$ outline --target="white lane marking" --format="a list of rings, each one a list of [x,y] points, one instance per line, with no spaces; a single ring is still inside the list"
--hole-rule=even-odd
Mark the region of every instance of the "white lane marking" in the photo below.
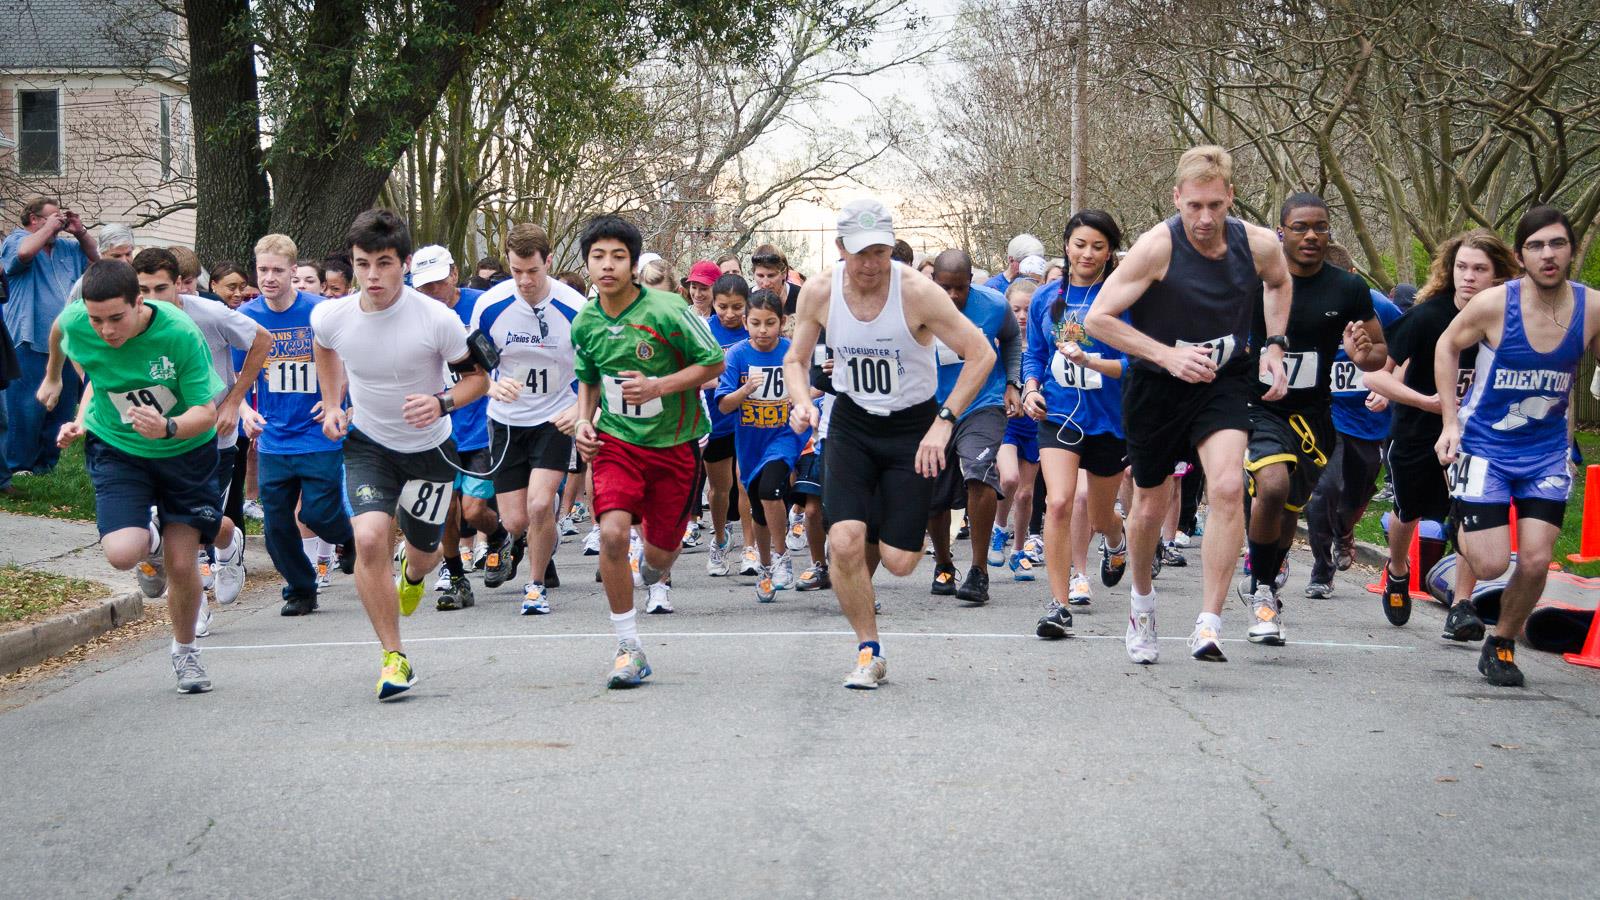
[[[645,632],[640,636],[647,640],[674,638],[772,638],[795,637],[854,637],[854,632],[836,631],[766,631],[762,632]],[[406,638],[406,644],[465,641],[538,640],[578,640],[615,639],[614,633],[592,633],[465,635]],[[235,651],[377,646],[377,640],[202,646],[205,651]],[[898,632],[881,632],[882,638],[903,639],[923,638],[946,639],[1004,639],[1040,641],[1035,635],[1020,633]],[[1318,647],[1344,649],[1414,651],[1417,647],[1396,645],[1297,640],[1289,642],[1290,646]],[[1068,640],[1091,641],[1122,640],[1118,635],[1076,635]],[[1186,642],[1186,637],[1162,637],[1161,641]],[[1243,639],[1224,639],[1223,643],[1248,643]]]

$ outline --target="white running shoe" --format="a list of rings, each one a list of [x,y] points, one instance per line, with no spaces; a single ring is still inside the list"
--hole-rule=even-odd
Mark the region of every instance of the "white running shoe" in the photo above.
[[[521,615],[544,615],[550,613],[546,589],[542,583],[528,582],[524,588],[524,597],[521,608]]]
[[[1070,605],[1088,605],[1092,596],[1090,585],[1086,576],[1081,572],[1075,571],[1070,575],[1068,601]]]
[[[691,520],[686,527],[685,535],[682,540],[682,548],[687,550],[699,547],[703,541],[702,531],[703,527],[699,520]]]
[[[642,556],[642,543],[635,537],[630,543],[629,562],[632,575],[633,585],[637,589],[645,586],[640,569],[640,563]]]
[[[770,573],[774,588],[778,590],[789,590],[795,588],[795,576],[791,557],[787,554],[776,557]]]
[[[569,515],[561,517],[558,521],[558,531],[561,536],[576,536],[579,532],[577,525]]]
[[[1125,645],[1130,661],[1139,664],[1156,664],[1160,655],[1154,612],[1143,613],[1130,611],[1129,623],[1125,636]]]
[[[860,690],[873,690],[886,680],[887,667],[884,657],[872,655],[871,649],[863,648],[858,653],[856,668],[846,677],[844,684],[846,688]]]
[[[181,693],[202,693],[211,690],[212,684],[200,660],[200,652],[198,648],[192,650],[175,652],[171,656],[173,667],[177,680],[177,691]]]
[[[758,553],[753,545],[747,545],[744,549],[739,572],[740,576],[748,576],[759,575],[761,571]]]
[[[675,611],[670,600],[671,590],[671,585],[664,582],[659,582],[649,587],[645,610],[647,614],[670,614]]]
[[[396,544],[393,554],[393,561],[398,562],[402,561],[405,555],[405,548],[406,544],[404,538],[401,538]]]
[[[442,562],[438,569],[438,576],[433,588],[434,592],[443,592],[449,589],[451,585],[451,576],[446,566]]]
[[[580,523],[589,519],[589,508],[581,501],[575,501],[572,506],[569,514],[573,521]]]
[[[486,536],[479,534],[473,542],[471,554],[471,565],[474,570],[483,570],[489,550]]]
[[[1189,646],[1192,657],[1196,660],[1218,662],[1226,662],[1227,660],[1220,646],[1220,638],[1217,631],[1206,625],[1197,622],[1196,626],[1189,639]]]
[[[588,556],[598,556],[600,551],[599,547],[600,543],[600,530],[598,525],[594,525],[584,539],[583,544],[583,555]]]
[[[1285,639],[1281,619],[1281,604],[1273,594],[1272,588],[1266,584],[1259,584],[1250,602],[1253,617],[1253,621],[1248,630],[1247,637],[1250,642],[1279,646],[1285,644]]]
[[[229,546],[217,548],[217,561],[215,569],[215,596],[220,604],[228,605],[236,601],[242,590],[246,576],[243,558],[244,536],[242,529],[235,529],[232,542]]]
[[[1044,552],[1044,544],[1042,536],[1035,534],[1029,536],[1024,543],[1023,552],[1031,558],[1036,567],[1045,567]]]
[[[264,510],[259,500],[250,500],[248,499],[243,502],[243,512],[247,519],[253,519],[257,521],[264,521]]]
[[[195,638],[205,637],[210,634],[210,625],[214,617],[204,592],[202,592],[199,599],[199,607],[195,627]]]
[[[759,603],[772,603],[775,599],[777,588],[774,582],[772,571],[768,568],[764,570],[759,577],[757,587],[757,599]]]
[[[792,521],[789,527],[785,542],[786,548],[792,553],[798,553],[804,551],[808,546],[806,526],[802,516],[799,521]]]
[[[205,549],[201,548],[197,555],[197,567],[203,591],[210,591],[214,589],[215,581],[213,566]]]
[[[707,562],[707,572],[709,576],[716,577],[728,576],[730,572],[726,559],[727,547],[714,542],[709,546]]]
[[[1178,531],[1175,535],[1172,544],[1177,547],[1182,548],[1189,548],[1191,544],[1190,536],[1184,532]]]

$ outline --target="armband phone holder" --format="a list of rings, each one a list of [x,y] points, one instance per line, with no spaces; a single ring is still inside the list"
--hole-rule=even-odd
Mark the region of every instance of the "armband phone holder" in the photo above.
[[[467,337],[468,358],[486,373],[490,373],[500,364],[500,354],[491,338],[479,330],[475,330]]]

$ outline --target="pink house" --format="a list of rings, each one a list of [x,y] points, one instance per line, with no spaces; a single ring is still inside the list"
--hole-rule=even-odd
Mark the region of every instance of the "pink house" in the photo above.
[[[193,134],[187,91],[187,49],[182,19],[153,3],[123,3],[107,0],[0,0],[0,234],[16,226],[21,203],[32,194],[54,195],[79,212],[87,225],[114,222],[133,226],[138,245],[194,245]]]

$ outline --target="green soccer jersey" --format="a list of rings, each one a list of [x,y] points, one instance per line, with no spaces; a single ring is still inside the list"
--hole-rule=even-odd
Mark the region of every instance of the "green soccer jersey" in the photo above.
[[[642,287],[638,298],[616,318],[606,315],[598,298],[585,305],[572,322],[572,340],[576,350],[576,376],[582,383],[601,386],[599,429],[629,443],[650,447],[669,447],[695,440],[708,433],[709,425],[698,387],[636,405],[623,401],[621,372],[638,371],[649,377],[664,377],[695,365],[715,365],[723,361],[723,352],[705,323],[680,296]]]
[[[83,369],[93,389],[85,426],[89,432],[119,450],[143,458],[164,458],[178,455],[217,439],[214,427],[189,439],[151,439],[136,433],[127,418],[136,406],[149,406],[167,417],[176,417],[192,407],[207,404],[226,387],[213,369],[210,351],[202,334],[192,320],[172,305],[158,301],[144,301],[153,310],[148,328],[118,347],[110,347],[92,327],[85,304],[69,304],[59,318],[64,354]]]

